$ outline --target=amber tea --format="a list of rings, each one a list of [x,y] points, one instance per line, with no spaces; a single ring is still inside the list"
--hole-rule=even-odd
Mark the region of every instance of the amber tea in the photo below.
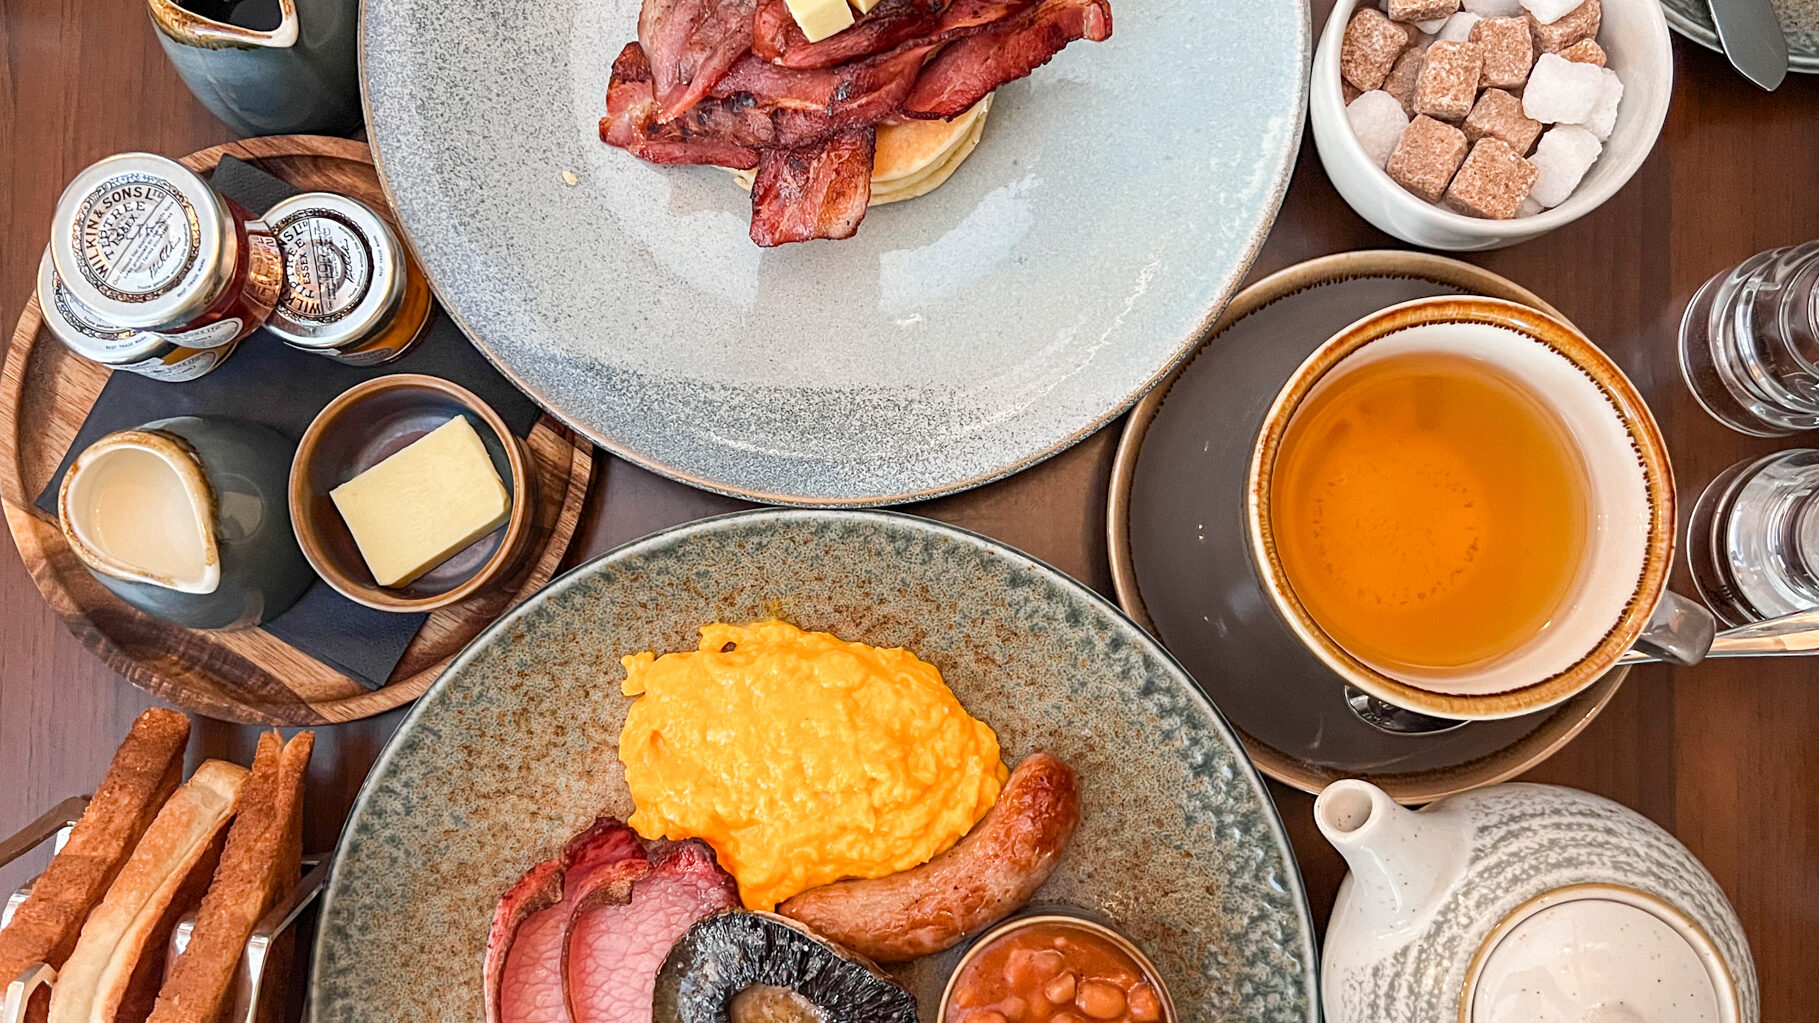
[[[1277,455],[1270,493],[1271,527],[1285,575],[1306,610],[1331,638],[1364,662],[1391,674],[1467,672],[1523,647],[1544,632],[1567,604],[1577,584],[1590,525],[1587,469],[1566,425],[1556,413],[1498,368],[1466,355],[1427,351],[1390,355],[1337,373],[1314,389],[1290,422]]]

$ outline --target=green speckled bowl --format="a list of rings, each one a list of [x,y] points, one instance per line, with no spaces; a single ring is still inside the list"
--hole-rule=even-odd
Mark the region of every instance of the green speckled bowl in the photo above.
[[[1054,751],[1080,771],[1084,793],[1083,824],[1038,902],[1082,907],[1114,921],[1156,961],[1186,1022],[1318,1020],[1312,923],[1297,868],[1273,804],[1230,730],[1178,664],[1106,601],[1040,562],[975,535],[922,519],[880,512],[765,510],[703,520],[627,545],[561,578],[483,634],[416,705],[375,766],[345,828],[319,926],[310,991],[311,1020],[481,1020],[481,967],[491,915],[498,895],[530,865],[548,857],[598,813],[630,813],[615,741],[629,701],[618,695],[618,656],[640,650],[693,648],[700,623],[772,616],[873,644],[909,647],[939,667],[966,707],[996,728],[1010,762],[1039,747]],[[930,1021],[956,950],[900,970]]]

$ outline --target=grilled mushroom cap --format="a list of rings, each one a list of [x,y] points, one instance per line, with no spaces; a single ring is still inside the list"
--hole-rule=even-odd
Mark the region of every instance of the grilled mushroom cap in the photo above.
[[[670,951],[658,975],[654,992],[653,1023],[732,1023],[731,1006],[741,992],[758,987],[784,988],[813,1006],[823,1023],[917,1023],[916,1003],[912,995],[867,960],[824,939],[799,924],[773,914],[732,910],[706,917],[692,926]]]

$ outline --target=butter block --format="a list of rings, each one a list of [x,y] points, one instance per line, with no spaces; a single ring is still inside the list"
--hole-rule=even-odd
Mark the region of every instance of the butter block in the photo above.
[[[786,0],[786,4],[795,21],[809,42],[817,42],[829,37],[852,25],[855,20],[853,13],[846,0]]]
[[[481,439],[467,419],[458,415],[330,492],[377,584],[388,587],[406,585],[506,522],[510,511],[510,499]]]

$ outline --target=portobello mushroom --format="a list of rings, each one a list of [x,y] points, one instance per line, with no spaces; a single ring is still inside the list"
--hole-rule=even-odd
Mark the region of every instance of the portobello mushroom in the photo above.
[[[867,960],[824,939],[794,921],[768,913],[733,910],[710,915],[694,924],[669,952],[658,975],[654,994],[653,1023],[753,1023],[734,1016],[735,1000],[756,1012],[739,1014],[812,1023],[918,1023],[914,997]],[[783,997],[739,998],[743,993],[766,994],[765,988]]]

